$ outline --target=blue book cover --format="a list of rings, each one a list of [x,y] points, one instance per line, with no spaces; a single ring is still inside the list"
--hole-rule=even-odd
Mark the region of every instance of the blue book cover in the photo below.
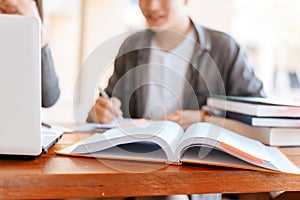
[[[226,117],[232,119],[239,121],[252,126],[271,127],[300,127],[300,118],[291,118],[285,117],[287,118],[271,117],[259,117],[242,114],[233,112],[228,112],[227,110],[226,115]],[[300,133],[300,128],[299,131]]]

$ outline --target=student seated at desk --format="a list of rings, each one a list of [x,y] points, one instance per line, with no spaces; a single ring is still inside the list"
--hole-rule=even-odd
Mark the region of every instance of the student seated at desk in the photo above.
[[[109,123],[122,115],[126,117],[137,118],[164,119],[174,121],[185,127],[204,118],[204,112],[200,109],[205,103],[207,95],[214,94],[241,96],[264,96],[263,84],[255,75],[244,51],[234,39],[225,33],[209,29],[200,25],[191,19],[188,13],[188,0],[139,0],[139,5],[149,27],[143,31],[139,31],[129,36],[123,43],[115,60],[114,71],[105,90],[112,99],[107,99],[100,96],[89,113],[88,122]],[[216,194],[216,198],[221,196]],[[210,199],[212,195],[207,195]]]
[[[55,104],[60,96],[60,92],[58,79],[55,70],[50,49],[47,42],[45,31],[42,31],[43,35],[42,36],[41,62],[42,72],[42,107],[49,107]],[[0,14],[13,14],[29,16],[34,16],[42,20],[42,0],[0,0]]]
[[[264,96],[263,84],[255,75],[244,51],[229,35],[203,27],[195,22],[189,17],[187,8],[188,0],[140,0],[139,5],[146,19],[148,27],[145,31],[140,31],[128,37],[122,45],[115,61],[114,72],[105,91],[112,97],[110,101],[102,97],[98,98],[87,120],[102,123],[109,123],[122,114],[126,117],[138,118],[142,117],[156,119],[163,118],[178,122],[183,125],[202,119],[202,114],[199,110],[204,103],[208,94],[219,94],[224,92],[228,95],[241,96]]]

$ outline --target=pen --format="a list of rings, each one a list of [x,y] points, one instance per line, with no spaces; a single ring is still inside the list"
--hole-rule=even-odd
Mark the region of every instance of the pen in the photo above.
[[[110,99],[109,95],[107,94],[105,90],[100,87],[98,88],[99,90],[99,95],[106,99]],[[120,116],[116,119],[119,120],[123,119],[123,116]]]
[[[47,128],[51,129],[51,125],[47,124],[48,123],[41,122],[41,125]]]
[[[107,94],[105,90],[99,87],[99,95],[106,99],[109,99],[110,98],[108,94]]]

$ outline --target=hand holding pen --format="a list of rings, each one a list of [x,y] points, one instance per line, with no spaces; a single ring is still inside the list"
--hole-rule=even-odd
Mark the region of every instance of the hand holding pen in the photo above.
[[[122,118],[122,114],[123,114],[120,107],[121,107],[121,103],[119,99],[115,97],[111,97],[110,99],[109,95],[102,89],[99,89],[99,97],[96,101],[94,105],[94,107],[96,122],[104,124],[111,123],[116,120]]]

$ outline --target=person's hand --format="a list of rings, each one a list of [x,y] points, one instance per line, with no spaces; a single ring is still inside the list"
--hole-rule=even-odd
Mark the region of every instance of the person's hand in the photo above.
[[[97,123],[107,124],[108,123],[112,123],[115,119],[119,117],[123,114],[120,108],[121,107],[121,103],[119,99],[115,97],[109,98],[111,99],[106,99],[102,97],[99,97],[96,101],[92,110],[93,113],[90,113],[92,116],[93,121]]]
[[[205,113],[205,111],[201,110],[178,110],[164,117],[163,120],[166,120],[173,121],[179,124],[185,129],[194,123],[201,121],[204,121]]]
[[[34,1],[32,0],[0,0],[0,13],[5,14],[13,14],[29,16],[37,16],[37,8]]]
[[[0,14],[13,14],[26,16],[35,17],[41,22],[41,18],[35,1],[31,0],[0,0]],[[45,32],[43,29],[43,25],[42,27],[42,47],[47,44],[47,40],[46,37]]]

